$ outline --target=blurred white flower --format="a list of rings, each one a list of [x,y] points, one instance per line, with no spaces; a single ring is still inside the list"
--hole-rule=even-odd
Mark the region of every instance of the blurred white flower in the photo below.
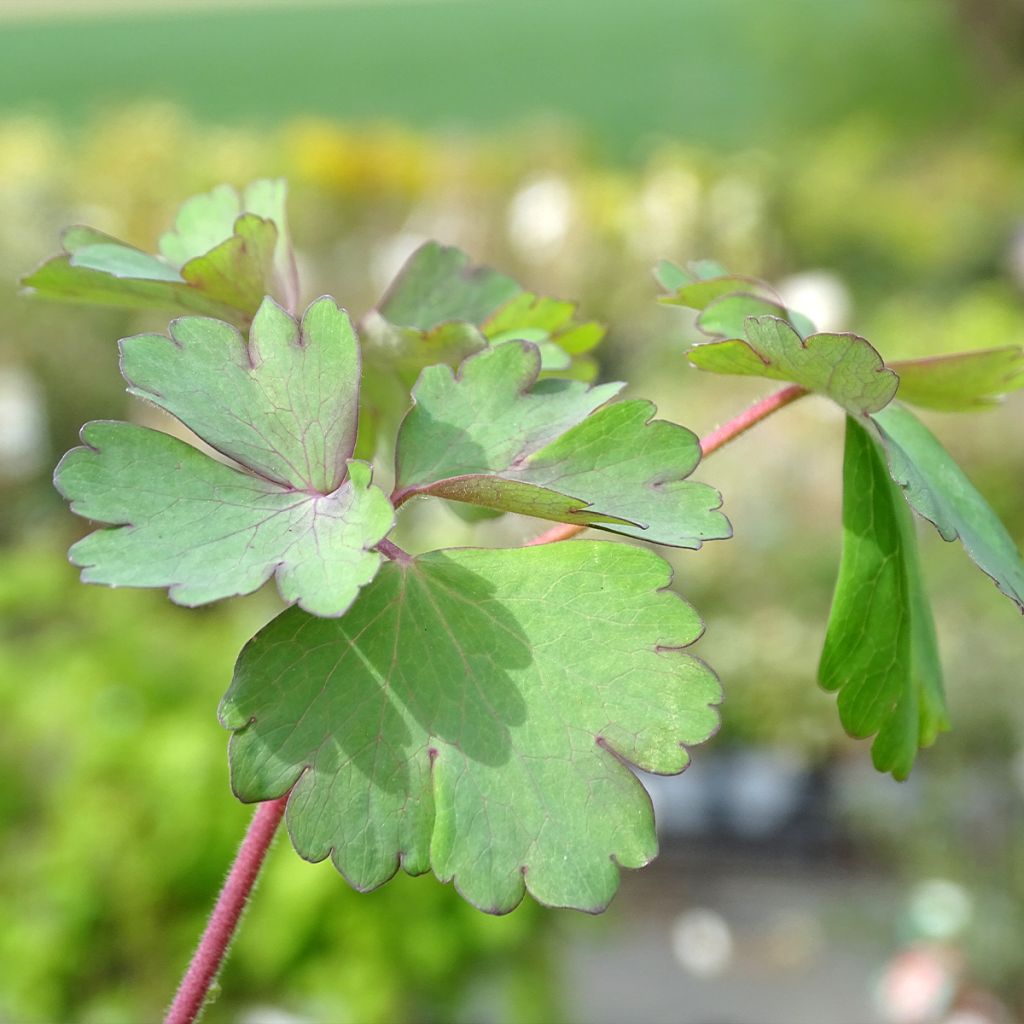
[[[673,923],[671,931],[671,949],[678,963],[688,972],[696,976],[708,977],[719,974],[730,965],[733,955],[733,941],[731,931],[725,919],[718,913],[709,909],[697,908],[680,914]]]
[[[960,885],[948,879],[936,878],[921,882],[911,891],[909,911],[911,921],[916,931],[922,936],[933,939],[950,939],[964,930],[972,918],[973,906],[970,894]]]
[[[686,167],[666,166],[649,176],[638,195],[634,215],[629,222],[628,243],[632,252],[640,258],[649,259],[668,253],[685,253],[690,250],[700,207],[701,184],[697,175]]]
[[[714,251],[739,247],[761,227],[764,201],[762,192],[754,182],[738,176],[724,176],[712,187],[708,196],[708,215],[712,233],[718,240]]]
[[[813,322],[820,332],[848,331],[852,305],[848,290],[837,274],[826,270],[813,270],[788,277],[778,285],[777,290],[784,303],[788,308],[804,314]]]
[[[511,244],[525,260],[547,260],[556,256],[567,237],[573,218],[573,199],[569,185],[564,179],[554,176],[547,176],[530,181],[511,198],[507,213],[507,230]]]
[[[34,377],[21,367],[0,367],[0,476],[10,479],[22,478],[31,475],[39,470],[43,462],[46,444],[46,422],[44,401],[42,392]]]

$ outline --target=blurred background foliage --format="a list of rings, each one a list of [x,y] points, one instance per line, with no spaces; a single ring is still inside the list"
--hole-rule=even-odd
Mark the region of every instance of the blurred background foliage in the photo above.
[[[764,392],[763,382],[702,377],[684,359],[694,331],[679,311],[657,306],[649,268],[657,258],[715,258],[737,272],[767,277],[825,328],[857,330],[891,358],[1024,340],[1024,28],[1015,3],[797,0],[780,6],[751,2],[509,3],[438,1],[189,12],[173,5],[13,3],[0,16],[0,536],[0,772],[0,1022],[154,1020],[186,958],[249,814],[228,793],[224,739],[213,713],[240,644],[276,610],[273,593],[189,614],[156,595],[81,588],[63,553],[85,526],[69,516],[49,484],[50,469],[87,419],[151,416],[123,394],[114,339],[166,325],[160,316],[29,303],[17,295],[16,279],[53,250],[61,227],[81,221],[148,248],[183,198],[219,183],[285,175],[306,298],[330,291],[358,315],[372,305],[406,256],[426,237],[456,244],[543,292],[579,299],[586,314],[610,323],[600,371],[702,434]],[[794,854],[832,870],[866,870],[898,888],[887,919],[862,942],[876,971],[907,941],[942,939],[958,951],[951,994],[981,986],[1024,1013],[1024,714],[1019,617],[949,544],[924,536],[954,725],[902,786],[871,775],[866,747],[841,735],[832,700],[813,683],[839,551],[840,418],[826,403],[809,398],[714,458],[700,475],[723,490],[737,539],[699,552],[670,552],[679,588],[710,624],[699,651],[724,678],[724,730],[696,759],[724,772],[754,755],[763,779],[825,779],[823,803],[804,796],[759,834],[683,812],[694,792],[721,801],[711,769],[656,786],[671,873],[713,869],[686,851],[740,850],[745,873]],[[275,850],[210,1021],[546,1021],[581,1018],[559,958],[582,929],[614,929],[631,893],[624,892],[609,926],[526,905],[503,920],[481,916],[430,879],[398,879],[373,896],[356,896],[328,867],[303,865],[282,841]],[[1024,403],[1019,398],[982,415],[928,419],[1021,541],[1024,537]],[[402,525],[408,545],[516,542],[537,526],[510,518],[474,526],[423,502]],[[924,925],[911,897],[931,878],[973,909],[944,932]],[[871,972],[863,979],[865,1014],[894,1021],[871,995]]]

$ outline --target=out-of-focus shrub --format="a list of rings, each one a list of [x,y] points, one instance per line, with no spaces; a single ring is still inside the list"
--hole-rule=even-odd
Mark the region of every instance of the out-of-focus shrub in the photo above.
[[[154,594],[82,588],[61,557],[61,543],[39,540],[5,553],[0,583],[0,759],[0,903],[5,909],[0,938],[0,1020],[130,1022],[158,1019],[174,978],[188,955],[250,813],[228,794],[224,733],[213,714],[238,646],[274,609],[262,596],[208,612],[182,612]],[[538,907],[530,904],[506,918],[485,917],[431,879],[401,877],[374,895],[357,895],[329,867],[304,864],[281,840],[272,854],[265,879],[240,937],[210,1021],[239,1020],[260,1003],[312,1019],[363,1023],[460,1019],[481,994],[500,1019],[538,1020],[554,1014]]]

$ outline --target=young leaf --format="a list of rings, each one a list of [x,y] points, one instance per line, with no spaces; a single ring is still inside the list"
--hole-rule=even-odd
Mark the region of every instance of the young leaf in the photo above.
[[[681,306],[698,311],[696,325],[703,333],[716,338],[741,338],[745,336],[746,318],[750,316],[775,316],[789,323],[803,339],[816,332],[814,324],[801,313],[787,308],[769,285],[757,279],[730,275],[716,262],[707,260],[691,263],[686,271],[668,260],[662,260],[655,266],[655,278],[668,294],[659,298],[663,304]]]
[[[85,226],[68,229],[62,237],[64,252],[48,261],[21,283],[43,298],[140,308],[160,308],[207,314],[242,324],[248,323],[268,291],[280,295],[291,309],[297,300],[297,277],[284,212],[285,186],[283,181],[256,181],[241,195],[227,185],[184,203],[175,231],[160,239],[161,257],[153,256]]]
[[[669,259],[660,259],[653,269],[654,277],[661,288],[666,292],[674,293],[684,286],[705,279],[728,276],[724,267],[714,261],[708,260],[692,261],[685,269]]]
[[[879,354],[865,339],[853,334],[814,334],[804,339],[787,323],[776,316],[750,317],[746,322],[746,341],[735,339],[697,345],[689,353],[690,362],[701,369],[724,374],[759,376],[794,383],[830,397],[849,412],[856,415],[879,410],[891,400],[898,386],[897,376],[885,367]]]
[[[932,744],[940,731],[948,728],[933,620],[920,575],[912,520],[899,491],[890,480],[880,452],[864,427],[848,417],[844,463],[843,553],[819,671],[821,686],[838,694],[838,709],[844,728],[857,739],[876,735],[871,754],[876,768],[903,780],[909,774],[918,749]]]
[[[578,543],[512,550],[451,550],[386,564],[343,619],[318,620],[291,609],[272,621],[244,648],[220,710],[222,723],[235,731],[230,744],[232,786],[241,800],[267,800],[290,792],[286,822],[297,852],[313,862],[328,857],[353,885],[366,891],[385,883],[401,866],[412,875],[432,870],[482,910],[502,914],[517,905],[526,889],[543,903],[598,912],[613,897],[620,867],[641,867],[657,854],[650,802],[626,763],[659,773],[679,773],[689,761],[685,747],[707,739],[717,726],[718,681],[702,662],[683,653],[703,628],[692,609],[666,588],[671,574],[663,560],[645,549],[583,540]]]
[[[447,365],[425,368],[413,391],[414,404],[398,432],[395,503],[421,493],[562,522],[588,524],[626,535],[679,547],[699,547],[703,540],[729,537],[731,527],[719,511],[721,497],[712,487],[686,480],[701,459],[699,441],[688,429],[661,421],[650,422],[655,409],[648,402],[632,401],[605,406],[621,389],[620,383],[591,387],[565,380],[538,381],[541,357],[533,344],[516,341],[466,359],[457,375]]]
[[[656,275],[662,284],[676,282],[668,294],[661,296],[659,300],[663,304],[683,307],[700,311],[706,309],[709,305],[725,296],[735,294],[745,294],[773,300],[777,297],[769,285],[755,278],[727,275],[721,266],[711,261],[703,261],[690,265],[689,272],[683,271],[673,264],[660,264],[656,270]]]
[[[714,338],[727,339],[742,338],[746,336],[748,318],[770,316],[784,321],[790,325],[803,340],[815,333],[815,327],[809,319],[774,300],[750,293],[737,292],[725,295],[708,304],[697,317],[696,325],[705,334]]]
[[[1024,563],[1012,539],[992,509],[933,434],[905,406],[895,404],[871,417],[877,426],[887,455],[891,477],[903,490],[905,498],[916,512],[933,523],[945,541],[959,540],[970,557],[996,584],[998,588],[1024,611]]]
[[[887,364],[898,374],[900,381],[898,394],[901,401],[923,407],[947,411],[976,410],[993,405],[1005,394],[1024,387],[1024,346],[1011,345],[1002,347],[935,357],[893,362]]]
[[[206,318],[182,318],[171,323],[170,337],[146,334],[122,341],[122,371],[133,393],[169,411],[238,466],[224,465],[185,443],[154,430],[118,423],[92,423],[83,430],[84,447],[73,449],[58,466],[55,483],[77,514],[117,528],[97,531],[71,548],[72,561],[83,568],[83,581],[116,585],[168,587],[175,602],[192,606],[255,590],[274,575],[284,599],[318,615],[341,615],[379,567],[380,555],[373,549],[392,527],[394,511],[383,492],[371,485],[369,466],[349,460],[356,440],[360,353],[347,315],[326,297],[310,305],[300,325],[268,298],[253,322],[248,344],[234,327]]]
[[[375,311],[364,320],[363,333],[371,339],[374,358],[417,372],[425,366],[441,362],[456,365],[472,353],[513,340],[534,341],[542,352],[544,370],[581,377],[593,377],[594,365],[584,354],[599,343],[605,331],[598,323],[577,321],[575,304],[529,293],[510,278],[491,269],[472,265],[466,253],[431,241],[420,247],[409,259]]]
[[[427,242],[410,257],[378,306],[378,312],[389,323],[427,332],[444,323],[458,321],[480,325],[491,314],[522,291],[521,287],[512,279],[490,268],[472,265],[467,254],[455,247],[447,247],[435,242]]]

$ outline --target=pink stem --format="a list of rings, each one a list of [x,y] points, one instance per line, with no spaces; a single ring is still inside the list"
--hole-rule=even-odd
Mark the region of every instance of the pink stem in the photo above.
[[[257,808],[196,951],[163,1024],[192,1024],[199,1017],[253,889],[265,857],[284,812],[288,798],[287,794],[277,799],[261,803]]]
[[[770,415],[808,393],[807,389],[797,385],[791,385],[770,395],[751,406],[735,418],[719,427],[700,441],[702,456],[706,457],[745,432]]]
[[[713,431],[700,441],[702,457],[708,456],[770,415],[808,393],[807,389],[797,385],[791,385],[764,398],[733,419]],[[586,524],[560,524],[526,542],[524,546],[537,546],[569,539],[577,535],[587,528]]]

